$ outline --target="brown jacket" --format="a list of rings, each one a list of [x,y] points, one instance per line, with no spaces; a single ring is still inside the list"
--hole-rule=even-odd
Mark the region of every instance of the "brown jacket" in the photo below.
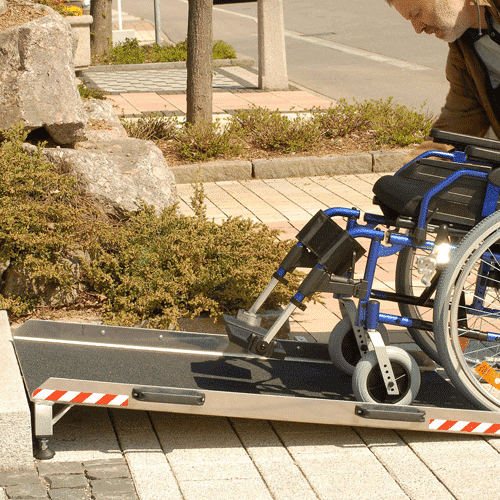
[[[442,109],[441,114],[433,126],[437,128],[448,131],[481,137],[485,135],[490,125],[500,139],[500,109],[493,110],[487,92],[487,75],[473,48],[460,38],[456,42],[451,43],[446,66],[446,76],[450,84],[450,88],[445,105]],[[479,2],[485,4],[495,19],[500,22],[499,15],[498,0]]]
[[[483,137],[491,126],[496,135],[500,138],[500,109],[493,109],[488,96],[487,73],[472,47],[466,44],[463,37],[449,44],[450,48],[446,66],[446,77],[450,84],[450,89],[440,115],[433,125],[433,127],[446,131],[481,137]],[[479,0],[479,4],[487,6],[493,17],[500,22],[499,12],[500,0]],[[415,154],[433,148],[446,149],[441,146],[427,142],[420,145]]]

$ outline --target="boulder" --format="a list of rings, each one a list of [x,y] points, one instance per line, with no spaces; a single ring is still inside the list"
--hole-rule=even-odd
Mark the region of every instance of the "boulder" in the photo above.
[[[80,182],[85,190],[107,213],[120,217],[126,212],[137,211],[141,205],[141,200],[156,207],[157,212],[168,206],[172,206],[177,200],[175,178],[162,153],[153,142],[130,138],[126,138],[106,142],[88,143],[87,149],[44,148],[43,155],[47,160],[75,176]],[[25,148],[33,150],[36,146],[25,145]]]
[[[58,13],[47,7],[37,4],[31,4],[34,9],[43,10],[48,14],[29,22],[0,31],[0,117],[0,128],[7,129],[22,121],[28,131],[44,127],[56,143],[64,145],[71,144],[83,137],[86,124],[86,115],[76,82],[73,62],[76,39],[71,27]]]
[[[84,106],[87,113],[88,120],[87,127],[84,134],[84,141],[75,144],[75,149],[95,149],[95,143],[112,141],[119,139],[124,139],[128,137],[125,129],[119,119],[114,112],[110,102],[102,99],[90,99],[84,101]]]

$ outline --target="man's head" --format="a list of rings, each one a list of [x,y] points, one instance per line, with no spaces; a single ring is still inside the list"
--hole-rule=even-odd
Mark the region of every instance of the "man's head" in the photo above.
[[[392,6],[406,19],[410,20],[416,32],[421,33],[433,34],[438,38],[448,42],[452,42],[459,38],[468,28],[479,27],[477,7],[469,0],[385,0]]]

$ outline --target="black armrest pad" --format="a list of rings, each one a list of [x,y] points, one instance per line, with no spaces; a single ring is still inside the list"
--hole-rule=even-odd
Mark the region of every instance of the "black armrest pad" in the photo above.
[[[465,135],[442,131],[438,129],[431,129],[430,134],[429,135],[433,138],[434,142],[446,144],[454,147],[459,151],[464,151],[467,146],[476,146],[482,148],[500,151],[500,141],[497,141]]]
[[[474,146],[467,146],[465,150],[467,157],[468,161],[476,161],[485,162],[496,165],[500,165],[500,151],[493,151],[489,149],[485,149]]]

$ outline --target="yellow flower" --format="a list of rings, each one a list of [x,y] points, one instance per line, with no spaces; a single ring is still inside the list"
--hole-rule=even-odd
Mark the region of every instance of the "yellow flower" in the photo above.
[[[83,15],[83,12],[82,8],[74,6],[64,6],[64,9],[67,15],[76,16],[78,16]]]

